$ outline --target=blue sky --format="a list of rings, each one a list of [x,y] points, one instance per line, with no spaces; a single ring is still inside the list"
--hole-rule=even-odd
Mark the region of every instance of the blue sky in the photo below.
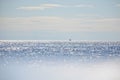
[[[120,0],[0,0],[0,39],[3,40],[67,40],[70,38],[74,40],[120,40],[119,33],[120,35]]]

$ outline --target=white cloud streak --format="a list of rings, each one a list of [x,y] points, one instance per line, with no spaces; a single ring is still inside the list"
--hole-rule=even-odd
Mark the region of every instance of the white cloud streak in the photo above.
[[[79,5],[75,5],[75,7],[84,8],[94,8],[94,5],[86,4],[81,4]]]
[[[29,10],[42,10],[51,8],[64,7],[62,5],[56,4],[42,4],[38,6],[23,6],[16,9]]]
[[[56,8],[65,7],[69,8],[70,7],[71,8],[72,7],[85,8],[93,8],[94,6],[89,4],[85,4],[73,5],[68,5],[54,4],[42,4],[38,6],[25,6],[19,7],[16,9],[27,10],[43,10],[52,8]]]
[[[25,30],[47,30],[62,31],[74,32],[81,31],[93,31],[91,32],[100,31],[120,31],[120,26],[119,28],[120,22],[120,18],[88,18],[90,19],[84,18],[71,18],[71,19],[59,17],[51,16],[39,16],[37,17],[24,17],[8,18],[0,18],[0,25],[2,26],[1,29],[3,28],[4,29]]]

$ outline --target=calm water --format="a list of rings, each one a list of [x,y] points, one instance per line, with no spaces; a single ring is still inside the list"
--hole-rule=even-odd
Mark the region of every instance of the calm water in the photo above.
[[[0,80],[120,80],[120,42],[118,41],[114,42],[106,41],[80,41],[0,41]]]

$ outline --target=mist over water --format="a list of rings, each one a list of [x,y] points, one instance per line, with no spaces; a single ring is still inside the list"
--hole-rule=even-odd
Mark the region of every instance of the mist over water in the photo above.
[[[120,75],[119,77],[120,71],[120,42],[53,42],[29,41],[0,41],[0,80],[120,80]]]

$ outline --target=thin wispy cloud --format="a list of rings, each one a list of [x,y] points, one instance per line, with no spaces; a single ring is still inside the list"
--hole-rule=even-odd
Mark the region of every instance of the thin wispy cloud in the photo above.
[[[54,4],[42,4],[38,6],[22,6],[17,8],[17,9],[26,10],[42,10],[54,8],[59,8],[61,7],[66,8],[64,7],[69,8],[73,7],[76,8],[74,7],[79,8],[94,8],[94,5],[87,4],[83,4],[73,5],[68,5]]]
[[[62,5],[58,4],[42,4],[38,6],[25,6],[19,7],[16,9],[29,10],[42,10],[52,8],[62,7]]]
[[[4,25],[3,29],[4,28],[6,27],[8,30],[8,28],[13,29],[11,28],[19,30],[21,29],[26,30],[30,29],[33,30],[49,30],[70,32],[73,31],[71,32],[85,31],[89,31],[93,32],[96,31],[120,31],[120,29],[118,25],[120,25],[120,18],[92,18],[86,19],[88,18],[68,18],[70,19],[61,17],[49,16],[37,16],[35,17],[24,17],[8,18],[0,18],[0,23],[1,21],[0,25]]]
[[[80,5],[75,5],[75,7],[84,8],[94,8],[95,6],[94,5],[86,4],[78,4]]]

